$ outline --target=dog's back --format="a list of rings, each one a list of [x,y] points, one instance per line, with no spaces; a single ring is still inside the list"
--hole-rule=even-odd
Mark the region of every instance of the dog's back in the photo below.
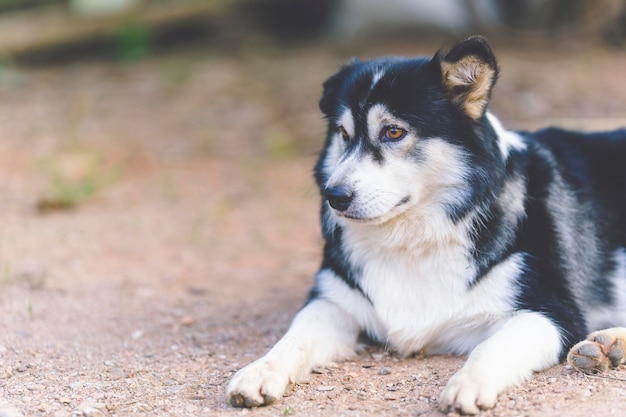
[[[583,333],[626,323],[626,201],[626,165],[622,162],[626,156],[626,130],[595,133],[583,133],[551,128],[523,135],[529,151],[523,156],[527,161],[527,197],[526,220],[520,231],[520,249],[533,255],[527,259],[527,268],[534,273],[526,280],[537,279],[536,285],[548,285],[549,289],[530,288],[526,285],[526,300],[531,305],[545,297],[545,290],[554,291],[559,287],[561,304],[550,307],[560,311],[557,322],[563,323],[568,342],[575,342]]]

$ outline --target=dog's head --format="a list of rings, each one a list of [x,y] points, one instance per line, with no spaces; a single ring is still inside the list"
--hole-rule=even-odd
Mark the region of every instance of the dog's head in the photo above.
[[[468,205],[487,192],[491,182],[501,180],[491,177],[501,171],[502,160],[494,131],[485,114],[492,89],[498,74],[496,60],[489,46],[483,38],[473,37],[457,44],[447,51],[439,51],[431,58],[383,58],[365,62],[355,61],[342,69],[325,82],[320,107],[328,122],[328,136],[325,148],[316,167],[316,177],[329,211],[342,218],[377,224],[383,223],[410,209],[416,209],[426,213],[432,209],[443,210],[453,219],[459,219],[468,209]]]

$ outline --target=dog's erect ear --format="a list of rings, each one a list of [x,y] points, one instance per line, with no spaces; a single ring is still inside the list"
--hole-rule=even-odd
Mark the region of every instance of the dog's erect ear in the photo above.
[[[443,85],[452,101],[461,107],[469,116],[475,120],[479,119],[485,112],[490,98],[492,88],[496,81],[498,74],[498,69],[495,57],[490,47],[485,39],[479,36],[474,36],[456,44],[448,51],[438,51],[435,57],[440,66]]]

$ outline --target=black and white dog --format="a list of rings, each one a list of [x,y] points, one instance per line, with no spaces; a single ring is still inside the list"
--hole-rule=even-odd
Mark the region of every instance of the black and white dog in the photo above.
[[[470,354],[464,366],[450,379],[439,400],[440,409],[472,414],[495,405],[498,393],[563,360],[570,348],[590,331],[626,324],[626,130],[589,134],[552,129],[531,133],[508,132],[486,108],[499,71],[494,55],[483,37],[472,37],[430,58],[382,58],[367,62],[354,61],[325,82],[320,107],[328,122],[328,138],[314,172],[323,197],[321,219],[325,242],[324,257],[309,299],[294,320],[286,335],[263,357],[236,373],[227,388],[227,398],[232,405],[249,407],[267,404],[281,397],[287,385],[305,378],[312,368],[350,357],[357,350],[360,331],[402,354]],[[568,360],[574,367],[587,371],[602,370],[625,363],[626,328],[613,328],[594,333],[570,350]]]

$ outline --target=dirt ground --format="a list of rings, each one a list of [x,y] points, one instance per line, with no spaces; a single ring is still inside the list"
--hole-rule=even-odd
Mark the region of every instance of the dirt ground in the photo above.
[[[463,358],[441,357],[406,359],[372,348],[355,359],[312,374],[309,383],[294,387],[282,401],[262,409],[234,409],[225,404],[224,389],[231,374],[266,351],[281,335],[304,300],[321,257],[321,240],[318,228],[318,197],[310,170],[323,140],[324,125],[316,106],[323,80],[351,56],[370,57],[383,54],[432,54],[436,43],[408,41],[336,46],[322,45],[281,48],[249,44],[229,53],[206,47],[149,58],[137,63],[79,62],[49,67],[25,68],[4,65],[0,72],[0,416],[361,416],[438,416],[437,397],[448,379],[462,364]],[[502,70],[491,109],[510,127],[529,128],[551,123],[586,128],[610,128],[626,124],[626,50],[604,48],[581,42],[559,43],[558,48],[540,39],[522,44],[494,42]],[[600,377],[586,377],[561,364],[502,394],[497,407],[483,416],[623,416],[626,409],[626,369],[614,370]]]

